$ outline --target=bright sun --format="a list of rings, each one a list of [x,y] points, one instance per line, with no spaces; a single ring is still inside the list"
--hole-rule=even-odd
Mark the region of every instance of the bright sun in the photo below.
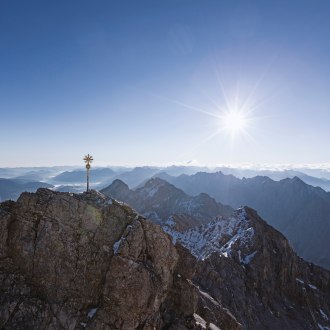
[[[247,122],[245,116],[241,113],[237,111],[230,111],[223,115],[222,119],[222,123],[224,128],[232,133],[236,133],[244,130],[246,126]]]

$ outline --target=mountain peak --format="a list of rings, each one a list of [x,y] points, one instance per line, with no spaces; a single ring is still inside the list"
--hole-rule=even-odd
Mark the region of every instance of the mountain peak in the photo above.
[[[130,190],[127,184],[122,181],[123,180],[117,179],[110,184],[110,185],[105,188],[101,190],[101,193],[107,196],[112,197],[115,193],[119,196],[125,196]]]
[[[270,224],[287,236],[294,248],[300,256],[306,259],[322,266],[330,269],[330,258],[327,252],[330,248],[330,242],[328,235],[330,228],[330,224],[328,220],[330,216],[330,193],[325,191],[320,188],[311,186],[305,183],[298,177],[284,179],[279,181],[275,181],[265,176],[261,176],[245,179],[240,179],[225,175],[220,175],[217,173],[206,173],[202,174],[168,179],[172,184],[181,189],[187,194],[195,196],[201,193],[206,192],[218,202],[229,205],[236,208],[242,205],[247,205],[257,210],[262,217]]]
[[[98,329],[163,329],[173,327],[179,329],[197,329],[201,321],[210,324],[215,330],[220,323],[226,329],[241,329],[239,322],[218,303],[197,288],[192,281],[195,266],[194,259],[183,247],[174,247],[169,237],[160,227],[146,220],[128,207],[108,199],[95,191],[82,194],[60,193],[40,188],[36,193],[25,193],[15,202],[0,204],[0,279],[2,283],[0,301],[0,322],[8,329],[71,329],[75,328]],[[207,308],[210,316],[203,312]]]
[[[171,186],[175,189],[178,189],[176,188],[166,181],[158,177],[154,177],[145,182],[144,186],[137,189],[151,189],[158,188],[162,186]]]
[[[290,180],[293,182],[297,184],[299,184],[303,186],[306,186],[307,184],[297,176],[295,176]]]
[[[182,221],[179,227],[193,226],[208,222],[214,217],[222,215],[228,215],[233,211],[231,207],[222,205],[206,194],[201,194],[197,196],[190,196],[186,194],[180,189],[162,179],[156,177],[150,179],[141,187],[134,190],[127,189],[123,191],[120,185],[118,188],[112,186],[101,191],[106,195],[113,197],[126,203],[136,209],[147,218],[151,219],[157,223],[161,224],[165,222],[172,216],[176,215],[177,221]]]
[[[172,238],[177,234],[175,246],[161,227],[145,219],[130,208],[94,191],[81,194],[60,193],[41,188],[36,193],[23,193],[18,201],[0,204],[0,279],[2,284],[0,299],[0,321],[8,330],[34,328],[47,330],[60,328],[113,329],[200,329],[209,329],[276,328],[290,329],[315,328],[316,323],[325,328],[329,326],[330,304],[329,293],[330,273],[297,257],[284,237],[264,222],[253,209],[241,207],[230,218],[219,217],[206,224],[179,233],[171,232]]]
[[[141,187],[136,189],[135,191],[146,197],[157,197],[158,194],[164,194],[168,195],[168,196],[173,194],[177,195],[186,196],[186,194],[182,191],[163,179],[156,177],[154,177],[150,179]],[[159,196],[161,198],[165,196]]]
[[[116,179],[112,182],[111,186],[118,188],[126,188],[124,189],[128,188],[127,189],[129,188],[127,184],[121,180],[120,179]]]

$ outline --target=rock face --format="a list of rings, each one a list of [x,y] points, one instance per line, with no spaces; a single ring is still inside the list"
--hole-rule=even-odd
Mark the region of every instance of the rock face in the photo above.
[[[189,249],[198,259],[197,271],[193,279],[194,283],[198,283],[200,289],[205,291],[231,311],[247,329],[322,329],[330,326],[329,310],[330,306],[330,273],[319,267],[304,261],[293,252],[287,240],[284,236],[264,222],[253,209],[245,207],[237,210],[233,216],[227,219],[216,219],[210,223],[182,233],[169,228],[165,228],[173,237],[173,239]]]
[[[234,210],[229,206],[218,203],[212,198],[206,194],[202,193],[197,196],[193,197],[186,194],[181,190],[159,178],[152,178],[146,182],[144,186],[131,191],[128,186],[123,182],[119,180],[115,180],[111,185],[101,191],[104,195],[123,201],[131,206],[146,217],[162,225],[172,217],[176,218],[176,224],[180,225],[181,229],[184,229],[207,223],[217,216],[229,216]]]
[[[2,203],[0,209],[0,227],[1,231],[0,256],[0,280],[2,284],[0,291],[0,328],[12,329],[161,329],[167,324],[177,323],[183,329],[198,329],[201,293],[191,281],[194,270],[192,261],[190,272],[181,269],[187,260],[181,260],[180,253],[173,245],[169,236],[157,225],[144,219],[130,208],[95,192],[81,195],[54,192],[46,189],[39,189],[36,194],[24,193],[16,203],[10,202]],[[234,317],[228,316],[218,304],[209,299],[205,299],[213,311],[224,314],[225,329],[236,329],[240,327]],[[189,302],[181,301],[183,291],[189,298]],[[175,313],[168,313],[170,306],[175,306]],[[178,271],[182,274],[186,272],[187,277],[175,276]],[[185,304],[190,304],[188,310]]]
[[[173,329],[306,329],[319,329],[329,327],[330,305],[330,273],[320,268],[305,262],[294,254],[285,238],[259,218],[255,211],[247,208],[240,209],[231,218],[218,218],[200,227],[177,232],[174,224],[168,224],[164,227],[172,236],[167,235],[160,226],[144,218],[125,205],[94,191],[79,195],[55,192],[40,188],[36,193],[23,193],[17,202],[0,203],[0,329],[7,329]],[[194,239],[203,240],[199,248],[194,250]]]

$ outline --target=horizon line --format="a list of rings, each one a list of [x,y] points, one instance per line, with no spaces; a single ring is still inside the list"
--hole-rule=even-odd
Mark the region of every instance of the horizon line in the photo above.
[[[312,169],[325,170],[330,171],[330,162],[314,163],[229,163],[207,164],[206,164],[193,161],[189,162],[158,163],[125,164],[105,164],[103,163],[92,166],[92,168],[107,168],[116,167],[127,168],[152,167],[156,168],[179,167],[195,167],[199,168],[205,167],[211,170],[220,167],[224,168],[260,170],[273,170],[277,171],[295,169]],[[18,169],[41,168],[84,168],[84,164],[74,165],[38,165],[16,166],[15,165],[3,166],[0,165],[0,169]]]

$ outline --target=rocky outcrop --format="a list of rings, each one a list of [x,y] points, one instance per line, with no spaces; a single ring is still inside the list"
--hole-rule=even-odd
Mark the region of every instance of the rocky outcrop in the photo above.
[[[248,329],[327,329],[330,325],[330,272],[303,260],[295,254],[284,236],[264,222],[255,211],[249,208],[244,208],[238,211],[242,219],[238,228],[234,227],[231,235],[218,235],[218,244],[221,251],[212,253],[207,258],[199,261],[196,274],[193,280],[198,283],[201,289],[206,291],[215,299],[220,302],[233,313],[242,324]]]
[[[34,194],[24,192],[16,203],[10,202],[0,204],[0,233],[1,237],[0,254],[0,329],[159,329],[163,328],[182,329],[200,329],[212,326],[211,321],[224,323],[224,329],[239,329],[240,325],[232,315],[226,313],[222,306],[211,298],[204,295],[191,280],[195,271],[193,258],[188,251],[184,253],[173,245],[169,236],[157,225],[141,217],[129,207],[95,192],[79,195],[55,192],[45,189],[40,189]],[[212,312],[212,318],[203,317],[198,314],[206,305]],[[182,297],[190,297],[188,301]],[[185,269],[188,264],[190,270]]]
[[[15,202],[0,203],[0,329],[110,329],[139,329],[143,330],[166,329],[218,329],[227,330],[250,329],[327,329],[330,325],[330,273],[301,259],[293,252],[284,236],[266,224],[253,209],[242,208],[229,218],[216,218],[211,223],[177,232],[175,224],[167,223],[163,228],[139,215],[128,206],[94,191],[79,195],[40,189],[35,193],[25,193]]]

